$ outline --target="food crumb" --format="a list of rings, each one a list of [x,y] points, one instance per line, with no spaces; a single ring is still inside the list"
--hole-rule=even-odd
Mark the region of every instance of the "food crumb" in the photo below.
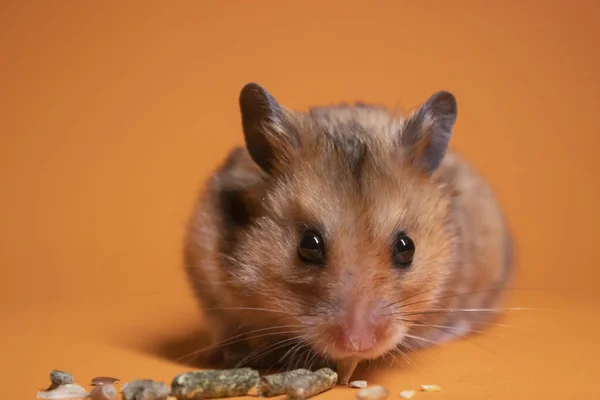
[[[356,394],[356,398],[359,400],[386,400],[389,395],[389,390],[382,386],[376,385],[370,387],[359,390]]]
[[[431,384],[427,385],[421,385],[421,390],[425,392],[439,392],[441,391],[441,387],[437,385]]]
[[[410,399],[415,396],[416,392],[415,390],[405,390],[400,392],[400,397],[406,399]]]
[[[351,388],[367,388],[368,384],[367,385],[367,381],[363,380],[355,380],[357,381],[353,381],[349,382],[348,386]]]

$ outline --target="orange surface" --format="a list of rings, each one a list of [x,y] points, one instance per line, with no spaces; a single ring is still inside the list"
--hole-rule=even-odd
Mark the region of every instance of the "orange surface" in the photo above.
[[[365,372],[359,376],[389,386],[395,399],[399,390],[429,382],[443,386],[442,394],[417,394],[418,398],[445,399],[598,398],[599,393],[600,270],[597,261],[600,215],[598,208],[598,120],[600,12],[597,1],[497,2],[368,2],[330,1],[276,2],[254,1],[173,2],[5,1],[0,6],[0,197],[1,291],[0,366],[3,379],[2,399],[34,399],[36,390],[47,386],[50,368],[70,370],[83,385],[95,375],[111,375],[125,380],[149,377],[169,382],[174,375],[195,367],[176,360],[194,349],[202,324],[181,268],[182,233],[199,186],[232,145],[243,143],[236,99],[244,82],[257,81],[288,106],[299,108],[339,101],[363,100],[404,107],[414,107],[440,88],[453,91],[459,101],[459,116],[451,145],[467,156],[491,182],[508,215],[519,246],[519,274],[508,305],[535,309],[508,313],[505,327],[412,355],[413,362]],[[322,394],[323,399],[353,398],[346,388]]]

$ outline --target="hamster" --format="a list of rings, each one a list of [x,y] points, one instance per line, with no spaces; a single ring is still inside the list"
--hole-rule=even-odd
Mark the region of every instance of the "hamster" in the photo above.
[[[245,146],[233,149],[208,179],[195,205],[185,239],[184,254],[186,274],[202,309],[213,346],[207,358],[231,366],[279,366],[293,368],[320,363],[345,368],[344,382],[359,361],[380,359],[386,355],[413,350],[462,336],[493,319],[514,269],[514,242],[505,216],[489,185],[468,162],[448,147],[457,115],[457,101],[451,92],[439,91],[410,113],[393,112],[381,106],[361,103],[314,107],[304,111],[289,110],[258,84],[250,83],[241,88],[239,102]]]

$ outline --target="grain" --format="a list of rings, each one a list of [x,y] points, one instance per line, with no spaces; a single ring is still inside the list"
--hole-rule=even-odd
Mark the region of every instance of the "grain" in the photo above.
[[[415,396],[416,392],[415,390],[405,390],[400,392],[400,397],[406,399],[410,399]]]
[[[111,384],[106,384],[98,386],[93,388],[90,394],[91,400],[117,400],[118,396],[118,392],[116,388]]]
[[[119,383],[119,379],[110,377],[94,377],[91,382],[91,386],[99,386],[107,384],[114,385],[118,384]]]
[[[367,388],[367,385],[368,387],[367,381],[363,380],[357,380],[355,381],[349,382],[348,386],[351,388],[360,388],[358,389]]]
[[[338,374],[330,368],[322,368],[309,375],[302,375],[289,380],[286,389],[289,399],[297,400],[310,398],[325,391],[329,390],[335,386],[338,380]]]
[[[124,385],[122,390],[123,400],[166,400],[170,393],[170,388],[165,383],[148,379],[142,379],[140,380],[136,380],[129,382]]]
[[[208,370],[184,373],[177,376],[173,379],[171,386],[171,394],[179,400],[194,400],[244,396],[248,394],[251,389],[256,386],[259,379],[259,372],[250,368],[235,368],[237,369],[217,370]]]
[[[383,400],[389,398],[389,390],[382,386],[376,385],[370,387],[359,390],[356,394],[356,398],[359,400]]]
[[[262,397],[271,397],[285,394],[287,386],[289,381],[299,376],[304,376],[312,374],[312,371],[305,369],[297,369],[295,370],[264,376],[260,378],[256,388],[259,396]]]
[[[437,385],[421,385],[421,391],[428,392],[439,392],[441,391],[441,387]]]
[[[38,392],[37,395],[37,399],[58,400],[77,400],[86,398],[89,394],[83,387],[77,384],[71,384],[64,384],[50,390]]]

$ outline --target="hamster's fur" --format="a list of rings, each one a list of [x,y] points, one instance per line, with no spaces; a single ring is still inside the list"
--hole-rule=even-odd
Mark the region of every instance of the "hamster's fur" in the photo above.
[[[305,112],[288,110],[256,83],[244,86],[239,99],[246,147],[233,149],[204,186],[191,219],[185,242],[185,265],[189,280],[206,317],[206,324],[215,346],[211,356],[229,360],[228,365],[256,365],[277,362],[286,366],[301,366],[301,361],[379,358],[391,352],[419,348],[461,336],[489,321],[496,313],[459,311],[496,308],[502,300],[502,291],[513,275],[513,242],[506,220],[488,184],[468,163],[447,147],[458,111],[454,95],[441,90],[413,112],[405,114],[394,113],[382,107],[365,104],[346,104],[312,108]],[[305,232],[318,232],[324,244],[324,263],[317,265],[303,262],[297,250]],[[410,266],[395,266],[391,258],[400,231],[414,242],[414,254]]]

